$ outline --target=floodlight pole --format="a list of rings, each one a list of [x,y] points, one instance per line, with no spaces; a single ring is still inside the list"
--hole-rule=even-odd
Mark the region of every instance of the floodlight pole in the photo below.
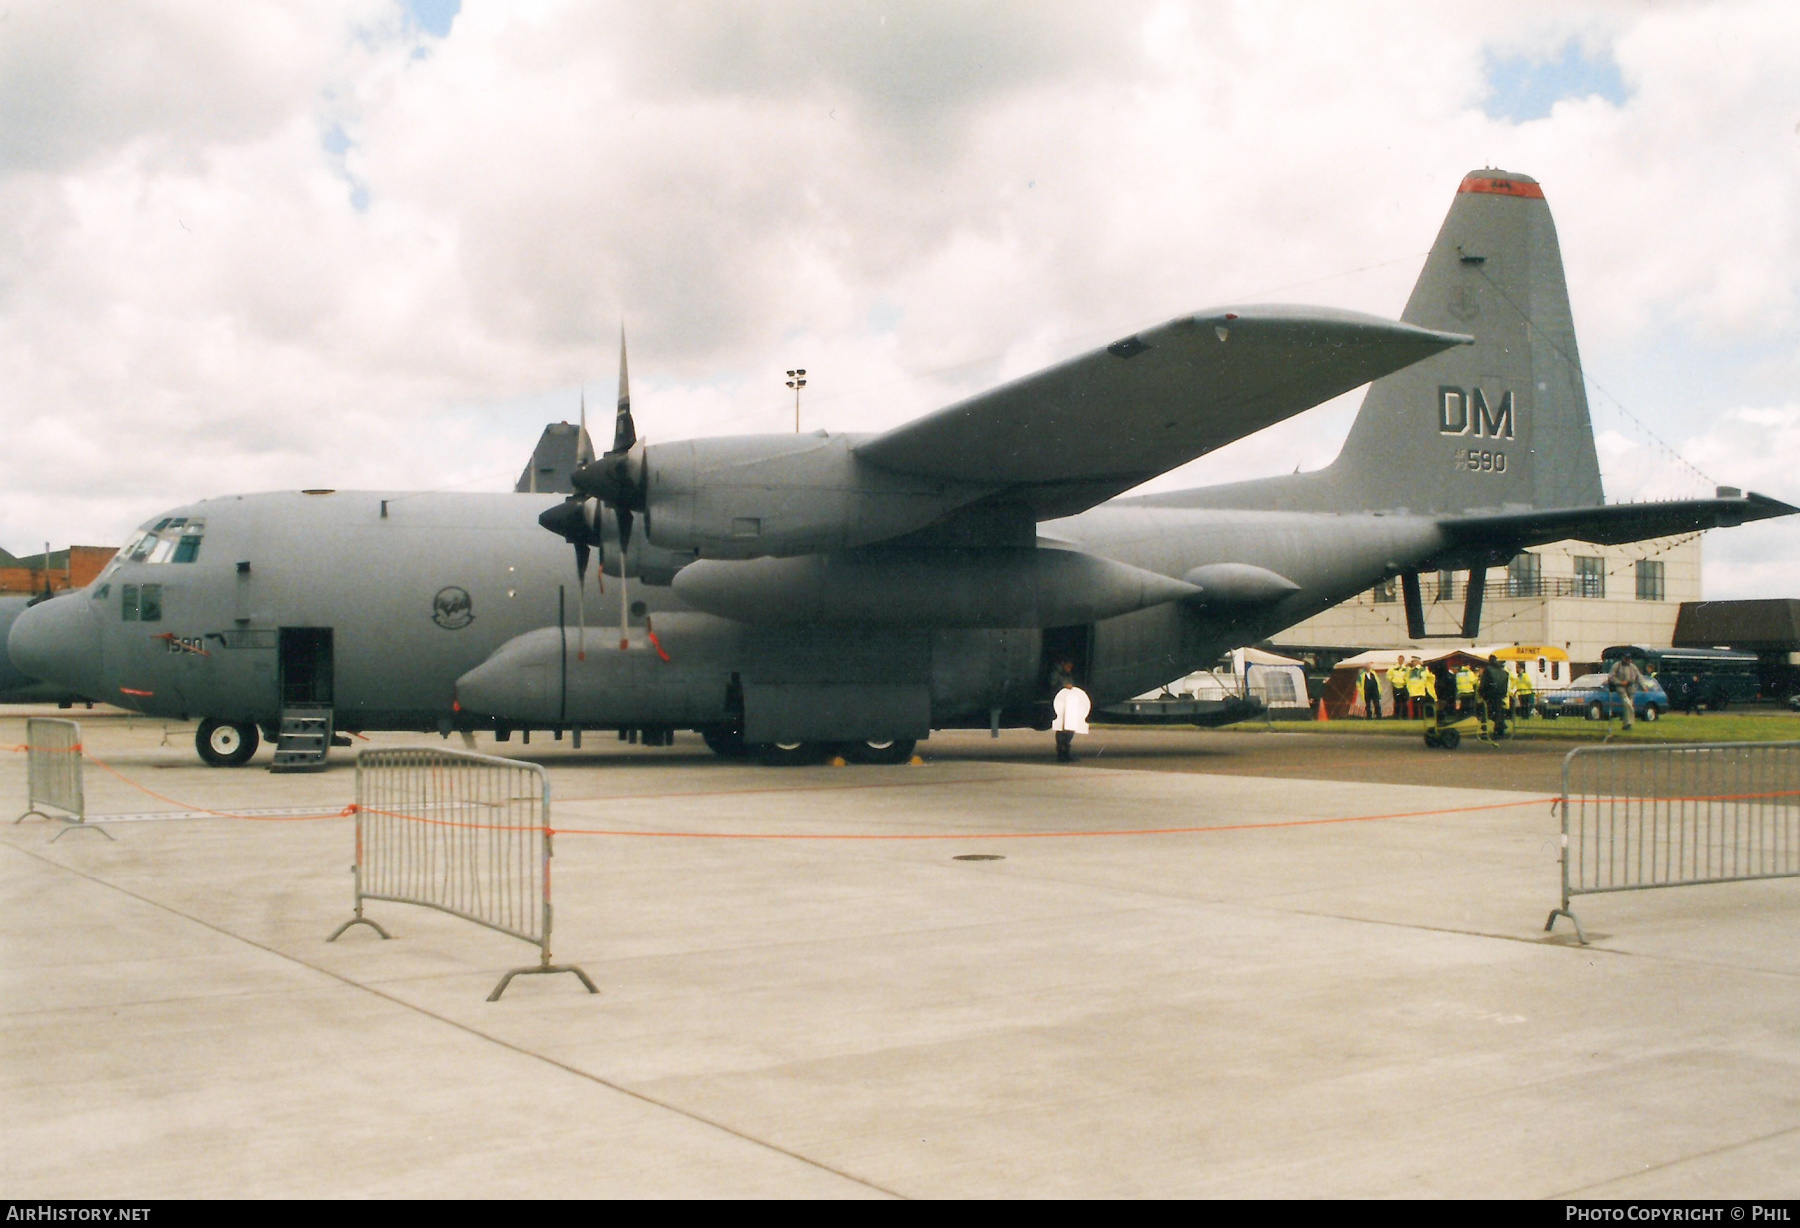
[[[787,371],[788,379],[785,386],[795,391],[795,432],[800,433],[800,391],[807,385],[806,370],[802,368]]]

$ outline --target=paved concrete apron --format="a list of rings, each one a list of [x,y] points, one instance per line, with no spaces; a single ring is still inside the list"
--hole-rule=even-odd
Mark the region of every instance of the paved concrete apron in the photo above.
[[[557,826],[557,955],[585,966],[604,992],[592,999],[567,978],[527,978],[496,1005],[482,1000],[500,972],[531,955],[524,945],[425,909],[370,905],[397,938],[322,940],[349,911],[350,820],[200,819],[114,823],[115,843],[30,822],[1,836],[3,1170],[13,1197],[271,1194],[478,1195],[1767,1195],[1800,1194],[1800,890],[1784,881],[1583,900],[1590,949],[1540,931],[1556,893],[1555,821],[1534,795],[1402,784],[1353,784],[979,758],[973,734],[926,767],[778,770],[723,763],[692,749],[530,747],[551,768]],[[93,752],[180,807],[89,769],[95,812],[340,807],[351,798],[350,754],[317,777],[206,770],[159,726],[89,719]],[[0,796],[23,802],[23,757],[0,755]],[[666,833],[875,839],[705,839]]]

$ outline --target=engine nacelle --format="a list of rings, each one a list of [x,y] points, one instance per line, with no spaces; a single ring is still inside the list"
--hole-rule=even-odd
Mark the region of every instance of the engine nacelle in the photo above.
[[[819,434],[773,435],[691,440],[645,447],[643,464],[647,535],[653,544],[671,551],[697,551],[702,558],[731,559],[802,555],[848,549],[897,537],[923,527],[986,492],[983,488],[888,472],[859,461],[851,450],[864,436]]]

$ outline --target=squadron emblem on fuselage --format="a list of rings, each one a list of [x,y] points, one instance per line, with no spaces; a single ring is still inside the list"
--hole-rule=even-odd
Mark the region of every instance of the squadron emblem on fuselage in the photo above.
[[[433,600],[432,622],[443,628],[452,630],[464,628],[473,621],[472,599],[467,590],[457,586],[448,586],[438,591]]]

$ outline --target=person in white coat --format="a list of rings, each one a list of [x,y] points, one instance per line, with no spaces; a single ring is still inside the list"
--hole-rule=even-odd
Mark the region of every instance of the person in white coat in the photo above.
[[[1065,676],[1062,687],[1053,700],[1055,738],[1057,759],[1064,762],[1073,762],[1072,742],[1075,734],[1088,734],[1087,718],[1091,710],[1091,700],[1085,692],[1074,684],[1073,680]]]

